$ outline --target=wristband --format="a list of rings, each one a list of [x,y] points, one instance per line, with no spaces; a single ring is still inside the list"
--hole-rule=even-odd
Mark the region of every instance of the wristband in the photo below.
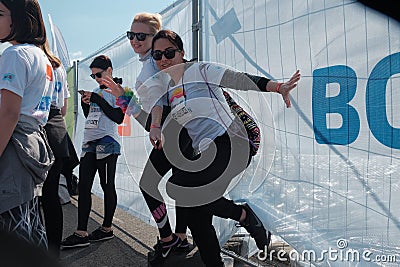
[[[158,126],[154,124],[151,124],[150,127],[150,129],[157,128],[161,128],[161,126]]]
[[[277,87],[276,88],[276,92],[280,94],[280,88],[282,84],[283,83],[278,83]]]
[[[122,110],[125,115],[129,102],[131,101],[133,94],[133,92],[127,87],[125,87],[124,92],[125,93],[117,98],[116,99],[116,105],[120,107]]]

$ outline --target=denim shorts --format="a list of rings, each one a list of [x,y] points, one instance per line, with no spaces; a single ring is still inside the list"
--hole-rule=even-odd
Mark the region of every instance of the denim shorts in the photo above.
[[[97,159],[102,159],[112,154],[115,154],[120,155],[121,147],[119,143],[112,138],[108,136],[106,136],[106,137],[85,143],[83,144],[81,157],[84,157],[86,153],[95,153]]]

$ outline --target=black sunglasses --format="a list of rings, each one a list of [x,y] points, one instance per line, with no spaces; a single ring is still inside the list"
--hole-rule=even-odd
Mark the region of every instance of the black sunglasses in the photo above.
[[[168,48],[164,51],[156,50],[151,52],[151,54],[154,60],[158,61],[162,59],[162,55],[164,55],[166,59],[171,59],[175,57],[175,52],[181,52],[181,50],[177,49]]]
[[[155,35],[153,34],[151,34],[139,32],[138,33],[127,31],[127,37],[129,40],[133,40],[135,37],[136,35],[137,40],[140,41],[144,41],[148,35],[151,36]]]
[[[92,74],[90,74],[90,77],[93,79],[95,79],[95,77],[100,78],[102,77],[102,73],[106,70],[102,70],[102,71]]]

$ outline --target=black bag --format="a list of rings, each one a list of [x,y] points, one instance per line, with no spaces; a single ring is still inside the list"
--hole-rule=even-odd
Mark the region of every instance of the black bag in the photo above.
[[[165,120],[171,111],[171,106],[168,106],[164,105],[163,108],[162,116],[161,121],[161,125],[163,125]],[[152,120],[151,113],[150,113],[147,119],[145,127],[145,130],[149,132],[150,130],[151,122]]]

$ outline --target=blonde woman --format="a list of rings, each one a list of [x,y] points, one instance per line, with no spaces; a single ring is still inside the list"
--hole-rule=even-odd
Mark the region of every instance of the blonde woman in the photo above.
[[[180,215],[179,209],[176,212],[176,222],[175,233],[173,233],[171,227],[168,217],[166,205],[158,189],[158,185],[161,179],[171,168],[173,173],[176,169],[169,161],[163,151],[161,141],[161,128],[163,121],[169,110],[169,106],[157,105],[157,100],[153,96],[158,95],[157,88],[161,84],[156,82],[149,86],[148,79],[158,73],[159,69],[151,54],[151,48],[153,37],[162,27],[161,15],[150,13],[137,13],[134,18],[130,30],[126,34],[135,53],[139,54],[139,59],[143,64],[142,68],[136,80],[135,88],[143,105],[144,110],[140,110],[137,104],[131,102],[127,114],[132,115],[139,121],[147,120],[147,128],[153,148],[150,154],[142,175],[140,182],[140,188],[146,202],[158,227],[160,239],[155,247],[156,251],[150,261],[157,261],[165,259],[173,250],[182,251],[184,252],[189,250],[189,244],[186,237],[186,232],[187,226],[184,216]],[[182,154],[190,156],[193,153],[191,140],[186,131],[182,131],[179,142]],[[122,87],[114,83],[109,79],[104,79],[103,84],[109,88],[111,93],[118,97],[122,96],[124,92]],[[147,119],[148,112],[152,115]]]

